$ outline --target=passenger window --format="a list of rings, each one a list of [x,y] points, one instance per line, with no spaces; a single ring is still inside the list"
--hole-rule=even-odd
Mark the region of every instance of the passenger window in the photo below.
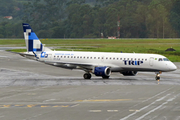
[[[93,58],[96,59],[96,57]]]
[[[100,59],[100,57],[97,58]]]

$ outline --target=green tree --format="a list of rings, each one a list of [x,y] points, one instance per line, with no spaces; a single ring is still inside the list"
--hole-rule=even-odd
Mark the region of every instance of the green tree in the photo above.
[[[174,3],[170,13],[170,19],[171,25],[172,25],[174,29],[178,31],[179,36],[180,38],[180,6],[179,8],[180,4],[180,0],[176,0]]]
[[[148,21],[149,37],[163,38],[176,37],[177,37],[172,28],[169,22],[169,13],[170,13],[169,11],[172,4],[172,2],[168,0],[152,0],[151,4],[149,6],[149,12]]]

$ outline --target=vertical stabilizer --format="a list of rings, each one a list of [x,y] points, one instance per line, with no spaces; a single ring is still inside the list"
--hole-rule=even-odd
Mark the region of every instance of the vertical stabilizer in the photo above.
[[[21,24],[23,25],[24,35],[25,40],[26,44],[27,52],[42,52],[44,47],[43,46],[42,44],[36,35],[31,28],[29,24],[25,23]]]

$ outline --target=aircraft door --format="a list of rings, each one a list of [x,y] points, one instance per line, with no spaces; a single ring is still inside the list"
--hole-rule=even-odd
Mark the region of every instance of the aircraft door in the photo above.
[[[149,62],[150,66],[153,66],[154,58],[152,57],[150,57],[150,61]]]
[[[48,60],[52,60],[52,54],[48,54]]]

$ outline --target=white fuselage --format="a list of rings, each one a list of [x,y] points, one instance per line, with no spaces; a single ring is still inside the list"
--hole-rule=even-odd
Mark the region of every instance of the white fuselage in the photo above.
[[[49,51],[41,53],[41,56],[38,56],[40,61],[47,63],[46,62],[56,63],[56,64],[53,65],[58,65],[57,62],[60,65],[65,65],[71,67],[72,67],[74,63],[77,67],[79,65],[77,64],[86,65],[90,65],[98,67],[103,66],[105,66],[110,67],[112,72],[132,71],[141,71],[160,72],[158,71],[166,72],[176,70],[177,68],[174,64],[165,57],[161,55],[156,54],[152,54],[128,53],[121,53],[101,52],[82,52],[64,51]]]

